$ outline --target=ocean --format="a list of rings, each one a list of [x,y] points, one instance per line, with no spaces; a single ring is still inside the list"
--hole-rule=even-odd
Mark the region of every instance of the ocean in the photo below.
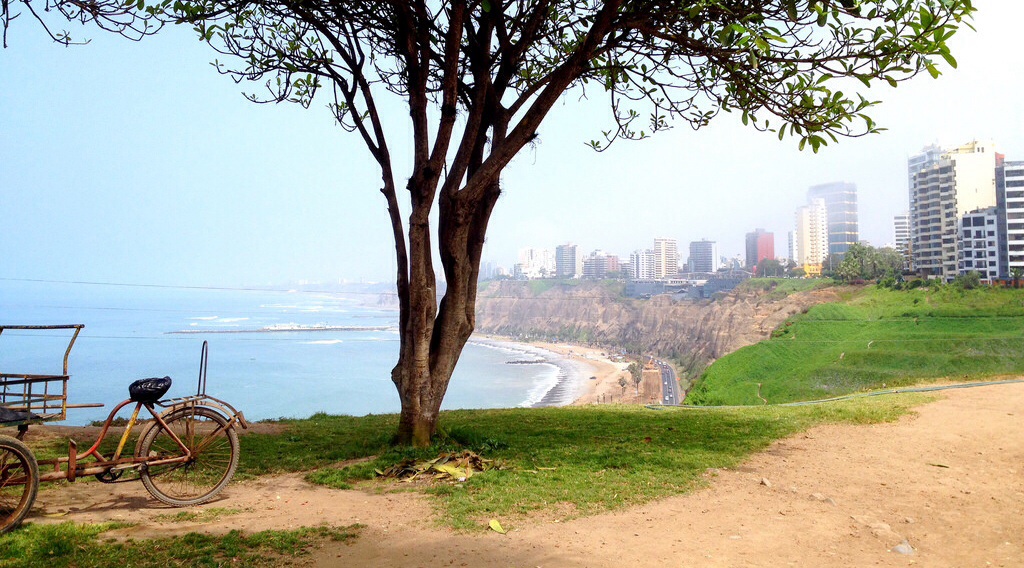
[[[0,325],[85,324],[69,358],[69,403],[106,403],[106,408],[69,409],[66,424],[79,425],[104,419],[114,404],[128,397],[127,386],[138,378],[171,376],[174,382],[168,397],[185,396],[196,392],[202,342],[209,342],[207,393],[233,404],[251,420],[309,416],[316,413],[360,415],[398,412],[401,404],[389,374],[398,356],[397,310],[377,307],[374,294],[290,291],[233,290],[0,280]],[[441,409],[522,407],[567,404],[576,397],[584,370],[548,351],[532,346],[473,337],[464,350]],[[0,335],[0,372],[58,374],[71,332],[7,330]]]

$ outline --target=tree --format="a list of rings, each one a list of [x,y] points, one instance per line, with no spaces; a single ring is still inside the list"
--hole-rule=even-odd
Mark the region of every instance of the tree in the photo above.
[[[535,137],[549,111],[566,91],[577,87],[583,97],[602,89],[610,99],[611,128],[588,144],[600,151],[618,139],[643,139],[679,120],[699,129],[723,111],[738,113],[744,125],[796,139],[816,152],[830,141],[880,131],[867,113],[875,103],[854,92],[857,85],[881,81],[893,85],[925,71],[937,77],[936,58],[956,66],[946,42],[973,10],[970,0],[408,0],[310,2],[298,0],[147,0],[138,5],[102,0],[25,0],[1,3],[0,19],[7,30],[14,6],[82,7],[77,13],[88,21],[92,6],[119,6],[129,13],[193,25],[201,38],[228,59],[216,61],[217,70],[239,81],[263,81],[265,93],[248,95],[253,102],[294,102],[307,107],[324,90],[337,123],[361,138],[379,168],[396,250],[400,346],[392,377],[402,402],[397,442],[428,445],[452,371],[475,325],[476,284],[487,225],[501,191],[500,172]],[[393,95],[407,104],[414,156],[404,170],[394,164],[380,100]],[[398,180],[405,177],[409,212],[403,221]],[[434,257],[439,258],[446,289],[439,302]],[[430,227],[436,212],[436,234]]]
[[[782,277],[784,270],[782,264],[776,259],[771,259],[765,258],[760,261],[756,267],[755,273],[759,277]]]
[[[888,275],[900,274],[903,266],[903,257],[896,251],[890,247],[877,248],[855,242],[849,248],[835,271],[835,277],[847,282],[859,279],[878,279]]]
[[[642,380],[642,367],[639,363],[634,361],[628,365],[627,369],[630,374],[631,378],[636,390],[637,395],[639,396],[639,385]]]
[[[1012,284],[1013,288],[1018,288],[1021,279],[1024,278],[1024,269],[1019,267],[1015,267],[1010,270],[1010,276],[1012,280]]]
[[[7,33],[11,25],[18,17],[26,16],[37,22],[47,35],[55,42],[66,46],[78,43],[88,43],[84,41],[76,41],[67,30],[56,30],[54,20],[58,23],[75,22],[94,25],[104,31],[116,33],[132,40],[138,40],[148,35],[152,35],[161,29],[165,20],[158,17],[160,9],[140,7],[137,3],[117,0],[3,0],[0,4],[0,28],[2,28],[2,46],[8,48]],[[24,12],[17,11],[20,5]]]
[[[622,394],[624,397],[625,393],[625,390],[628,385],[628,381],[625,376],[620,376],[618,380],[618,384],[622,389]]]
[[[952,285],[963,290],[969,290],[979,288],[981,285],[981,276],[979,272],[975,271],[969,271],[965,273],[957,275],[952,281]]]

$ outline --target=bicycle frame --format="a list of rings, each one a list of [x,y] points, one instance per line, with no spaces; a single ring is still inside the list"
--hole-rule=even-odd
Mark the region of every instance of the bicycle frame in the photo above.
[[[40,475],[40,482],[54,481],[64,479],[72,483],[79,476],[97,475],[115,470],[135,469],[144,465],[163,465],[179,463],[186,463],[191,459],[192,453],[183,441],[168,427],[161,414],[155,411],[152,403],[137,402],[129,399],[118,404],[109,414],[98,438],[91,448],[79,455],[76,442],[70,439],[68,456],[46,461],[39,462],[39,466],[53,466],[54,470]],[[140,411],[144,406],[156,422],[152,427],[162,426],[182,451],[182,455],[168,458],[154,460],[146,456],[121,457],[130,435],[137,422]],[[123,408],[133,402],[137,404],[122,435],[114,455],[108,460],[99,451],[99,447],[105,440],[114,417]],[[97,461],[90,465],[79,465],[78,461],[91,457]],[[63,464],[67,469],[60,469]]]

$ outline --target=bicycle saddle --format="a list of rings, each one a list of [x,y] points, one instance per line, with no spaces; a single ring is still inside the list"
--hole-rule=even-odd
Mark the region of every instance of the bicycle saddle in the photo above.
[[[157,402],[171,387],[172,381],[170,377],[165,376],[161,378],[147,378],[134,381],[129,387],[130,400],[138,402],[149,403]]]

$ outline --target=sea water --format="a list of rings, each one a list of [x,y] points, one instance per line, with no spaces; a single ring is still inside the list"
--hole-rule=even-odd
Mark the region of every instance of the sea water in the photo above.
[[[0,325],[85,324],[69,356],[69,403],[105,403],[107,408],[71,409],[66,423],[78,425],[105,418],[113,404],[127,398],[127,385],[138,378],[171,376],[174,381],[169,397],[190,395],[197,391],[202,342],[209,342],[207,392],[236,406],[251,420],[285,417],[306,417],[316,413],[360,415],[398,412],[401,404],[389,374],[398,357],[398,310],[376,306],[376,294],[287,291],[202,289],[0,280]],[[473,340],[467,345],[453,375],[442,409],[535,406],[565,377],[566,365],[556,365],[557,356],[534,347],[508,343]],[[6,331],[0,335],[0,373],[60,374],[70,331]]]

